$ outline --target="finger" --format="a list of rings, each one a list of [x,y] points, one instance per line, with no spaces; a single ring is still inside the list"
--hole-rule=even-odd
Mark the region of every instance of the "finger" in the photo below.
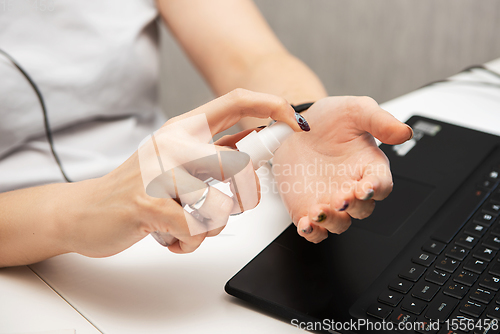
[[[260,182],[251,162],[250,161],[245,168],[231,178],[231,190],[233,194],[234,204],[231,214],[240,213],[255,208],[258,204],[260,200]]]
[[[310,207],[308,217],[310,222],[317,226],[322,227],[332,233],[339,234],[344,233],[349,227],[351,222],[349,214],[344,213],[345,209],[340,209],[341,211],[331,205],[325,204],[315,204]]]
[[[262,130],[265,126],[257,128],[244,130],[235,134],[231,135],[226,135],[222,137],[213,144],[220,146],[230,147],[234,149],[237,149],[235,145],[236,143],[253,131],[257,131],[258,132]]]
[[[366,201],[372,199],[379,201],[385,199],[391,192],[393,188],[393,182],[391,173],[390,172],[386,174],[376,175],[377,174],[364,175],[362,179],[357,182],[355,190],[355,196],[358,200],[362,201]]]
[[[295,116],[295,111],[287,101],[280,97],[263,93],[258,93],[242,89],[237,89],[189,112],[172,119],[166,123],[172,123],[179,120],[198,115],[205,114],[213,136],[214,135],[229,128],[234,125],[241,119],[245,117],[253,117],[266,119],[270,117],[275,120],[284,122],[290,126],[293,130],[298,132],[302,131]]]
[[[168,246],[168,249],[172,252],[178,254],[184,254],[193,252],[199,247],[206,237],[206,233],[202,234],[201,234],[194,236],[189,237],[191,238],[184,238],[182,239],[180,238],[172,244]]]
[[[337,216],[332,217],[338,220],[336,222],[340,232],[330,231],[333,233],[343,233],[350,225],[350,217],[357,219],[363,219],[369,216],[373,211],[374,206],[373,201],[364,201],[357,199],[355,195],[356,183],[352,183],[350,187],[344,187],[338,192],[332,194],[330,204],[332,211],[336,212]]]
[[[219,228],[224,227],[227,223],[230,214],[233,207],[233,199],[220,191],[214,187],[210,187],[205,201],[201,207],[197,210],[199,214],[206,218],[205,225],[204,227],[206,232]]]
[[[377,103],[372,99],[368,97],[364,97],[359,103],[358,107],[354,109],[355,111],[350,114],[353,120],[360,130],[368,132],[381,141],[381,142],[392,145],[400,144],[412,138],[413,134],[411,127],[401,122],[385,110],[381,109]],[[356,101],[360,101],[359,97]]]
[[[225,227],[226,226],[224,226],[208,231],[206,236],[209,237],[213,237],[219,235]]]
[[[158,215],[158,226],[153,227],[153,230],[168,233],[175,237],[178,240],[168,247],[173,253],[187,253],[192,252],[198,248],[205,238],[206,233],[202,233],[197,235],[192,235],[190,232],[189,226],[196,226],[202,224],[193,217],[185,212],[181,206],[172,199],[158,199],[157,207],[161,208]]]
[[[189,174],[201,180],[205,180],[212,178],[224,182],[230,179],[251,164],[249,155],[243,152],[236,151],[226,147],[214,146],[215,150],[214,149],[215,154],[211,154],[198,159],[189,161],[183,164],[180,168],[187,170]]]
[[[375,208],[375,201],[372,199],[368,200],[364,200],[354,199],[349,206],[345,211],[350,217],[357,219],[364,219],[370,216],[373,212]]]
[[[297,224],[297,231],[299,235],[303,237],[307,240],[314,243],[318,243],[324,240],[328,237],[328,233],[326,229],[320,226],[315,225],[310,222],[308,217],[304,215]]]
[[[168,247],[170,251],[174,252],[179,254],[190,253],[194,251],[199,247],[206,237],[206,232],[198,233],[194,231],[201,231],[205,230],[203,222],[196,219],[191,215],[182,209],[182,213],[185,217],[185,221],[178,220],[172,225],[170,233],[177,238],[177,241],[172,244]]]
[[[187,205],[191,206],[196,204],[201,206],[191,214],[188,215],[188,218],[195,216],[199,217],[194,221],[189,218],[187,222],[190,236],[204,234],[213,229],[225,226],[230,213],[233,207],[233,199],[214,187],[210,187],[202,181],[191,175],[182,169],[176,169],[176,181],[179,183],[177,187],[182,206]]]

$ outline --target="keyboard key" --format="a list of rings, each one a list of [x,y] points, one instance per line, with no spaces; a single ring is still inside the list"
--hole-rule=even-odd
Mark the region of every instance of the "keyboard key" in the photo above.
[[[489,262],[493,259],[496,254],[496,251],[490,248],[483,246],[479,246],[474,250],[473,255],[475,258]]]
[[[436,285],[431,283],[428,283],[424,281],[419,281],[415,286],[412,291],[412,296],[425,301],[429,301],[435,296],[439,289],[439,286]]]
[[[467,271],[463,270],[459,272],[458,272],[456,276],[454,277],[454,281],[468,286],[472,286],[478,278],[478,275],[474,273]]]
[[[456,332],[458,333],[470,333],[470,330],[469,330],[467,326],[471,326],[469,328],[473,328],[476,323],[477,323],[477,319],[474,319],[473,317],[466,315],[462,313],[457,309],[454,310],[456,311],[454,311],[449,319],[448,323],[450,328],[450,333],[456,333],[451,330],[452,323],[457,325],[457,330],[463,330],[461,331]],[[446,324],[445,324],[441,327],[447,328]],[[448,334],[447,330],[445,333]],[[459,325],[462,324],[461,326]]]
[[[491,292],[487,290],[479,288],[476,288],[470,295],[470,299],[486,304],[489,304],[494,297],[494,293]]]
[[[421,253],[412,258],[412,262],[428,267],[435,261],[436,257],[435,255],[430,255],[425,253]]]
[[[498,190],[490,196],[490,200],[494,203],[500,203],[500,191]]]
[[[474,217],[474,222],[482,224],[488,227],[491,226],[491,225],[495,219],[495,217],[490,214],[481,212],[479,213],[477,213]]]
[[[499,250],[500,248],[500,237],[492,235],[488,235],[483,241],[482,244],[487,247],[495,250]]]
[[[472,249],[477,243],[479,238],[463,233],[459,235],[458,235],[456,239],[455,238],[455,243],[460,246],[464,247],[468,249]]]
[[[396,279],[389,284],[389,288],[396,291],[406,294],[413,286],[413,283],[409,282],[405,280],[400,279]]]
[[[495,203],[491,201],[488,201],[482,208],[482,212],[488,213],[494,216],[498,216],[500,213],[500,204]]]
[[[446,246],[446,244],[437,241],[429,240],[422,246],[422,250],[429,253],[436,255],[438,255],[443,251]]]
[[[459,261],[463,261],[466,256],[467,256],[469,252],[466,248],[456,245],[450,245],[446,251],[445,254],[446,256],[450,257]]]
[[[476,318],[480,316],[485,309],[486,307],[484,304],[475,302],[471,300],[467,300],[467,301],[461,303],[459,307],[460,312],[471,316]]]
[[[387,306],[378,303],[370,306],[367,310],[367,314],[381,320],[385,320],[390,314],[393,310]]]
[[[423,334],[437,334],[439,329],[435,324],[435,323],[423,317],[418,317],[414,328],[416,333]]]
[[[426,268],[422,266],[414,264],[410,264],[403,270],[399,273],[399,277],[415,282],[421,277],[424,272],[425,272]]]
[[[439,285],[443,285],[447,281],[450,276],[450,274],[434,269],[430,271],[429,271],[425,278],[425,280]]]
[[[460,262],[456,260],[450,258],[444,257],[445,258],[442,257],[440,261],[439,258],[435,265],[436,268],[439,269],[452,273],[455,271],[460,264]]]
[[[405,298],[401,304],[401,309],[417,315],[420,315],[427,305],[425,302],[412,298]]]
[[[494,188],[495,184],[496,183],[488,178],[486,178],[482,180],[477,186],[486,190],[490,190]]]
[[[403,296],[399,294],[389,290],[386,290],[379,295],[378,300],[378,301],[389,305],[394,307],[398,305],[399,303],[403,298]]]
[[[493,275],[500,276],[500,263],[496,262],[498,263],[496,263],[489,269],[489,273]]]
[[[469,222],[465,227],[464,232],[471,235],[475,236],[479,238],[483,236],[487,229],[487,227],[481,224],[473,222]]]
[[[447,319],[453,310],[458,304],[458,300],[452,297],[446,296],[442,294],[438,294],[434,299],[429,305],[425,314],[425,317],[431,320],[438,320],[442,323]]]
[[[488,264],[487,262],[480,260],[470,258],[464,265],[464,269],[471,271],[475,273],[480,274],[484,271]]]
[[[489,306],[486,312],[486,316],[490,318],[499,320],[500,322],[500,306],[498,305],[492,304],[494,305]]]
[[[500,180],[500,176],[499,169],[495,168],[488,174],[488,179],[492,181],[493,182],[498,182]]]
[[[496,222],[498,223],[495,223],[491,229],[491,234],[496,236],[500,236],[500,223]]]
[[[391,316],[389,320],[395,324],[398,327],[400,323],[403,329],[405,325],[407,323],[413,323],[417,319],[415,315],[412,315],[406,312],[399,311],[395,311]]]
[[[466,295],[469,290],[470,289],[465,286],[457,283],[448,283],[443,289],[443,293],[450,296],[460,299],[461,299]]]
[[[500,290],[500,277],[498,276],[494,276],[490,274],[486,274],[480,277],[479,284],[482,287],[496,291]]]

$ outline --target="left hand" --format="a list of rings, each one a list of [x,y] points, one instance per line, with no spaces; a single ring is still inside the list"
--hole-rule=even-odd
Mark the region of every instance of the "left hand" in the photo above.
[[[373,99],[366,97],[328,97],[318,101],[304,114],[310,125],[311,131],[307,133],[294,133],[277,151],[274,158],[273,169],[281,196],[300,235],[312,242],[317,243],[327,238],[328,233],[343,233],[350,225],[351,217],[361,219],[368,217],[374,209],[376,201],[382,200],[390,194],[393,184],[388,159],[377,146],[374,137],[387,144],[400,144],[410,139],[413,133],[409,126],[399,121],[390,114],[379,107]]]

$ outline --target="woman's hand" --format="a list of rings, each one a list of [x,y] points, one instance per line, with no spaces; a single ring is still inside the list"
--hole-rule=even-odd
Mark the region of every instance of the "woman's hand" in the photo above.
[[[215,188],[210,187],[205,201],[196,214],[203,216],[201,220],[186,212],[180,204],[193,204],[202,196],[206,186],[203,182],[204,178],[212,177],[221,181],[229,177],[221,174],[219,163],[214,166],[192,163],[199,158],[221,154],[226,148],[208,143],[212,136],[234,125],[243,117],[271,118],[285,122],[296,131],[301,131],[292,108],[284,99],[275,96],[242,90],[236,90],[190,112],[171,119],[154,135],[155,139],[156,155],[152,143],[152,163],[158,166],[158,158],[161,158],[163,171],[174,171],[174,185],[168,187],[169,181],[163,183],[165,196],[152,197],[144,189],[152,179],[145,180],[146,165],[141,157],[141,153],[146,144],[120,167],[102,178],[90,181],[80,193],[85,193],[88,213],[80,212],[81,219],[76,223],[68,223],[67,228],[74,251],[92,257],[107,256],[120,252],[152,232],[157,231],[170,234],[179,240],[168,246],[170,250],[177,253],[186,253],[194,251],[206,237],[216,235],[223,229],[231,212],[238,208],[238,202]],[[246,175],[238,184],[240,193],[245,192],[245,188],[252,188],[247,191],[255,193],[255,199],[247,209],[252,208],[258,203],[258,181],[252,168],[242,168]],[[208,127],[203,128],[200,119],[208,123]],[[251,180],[250,184],[244,185],[244,180]],[[221,143],[227,142],[229,138],[224,138]],[[204,175],[201,180],[194,176]],[[210,132],[201,135],[204,130]],[[172,180],[171,172],[168,177]]]
[[[294,223],[297,225],[298,233],[310,241],[317,243],[328,237],[327,231],[334,233],[343,233],[350,225],[351,217],[361,219],[365,218],[371,214],[375,206],[375,202],[384,199],[392,190],[392,179],[388,159],[377,146],[374,137],[387,144],[400,144],[410,139],[413,133],[410,127],[400,122],[387,112],[381,109],[373,99],[366,97],[330,97],[317,101],[305,114],[311,128],[310,133],[296,133],[286,141],[277,151],[274,158],[273,171],[276,177],[278,189]]]
[[[211,186],[205,201],[198,212],[208,223],[202,233],[192,233],[190,227],[200,225],[200,221],[185,212],[178,201],[192,204],[202,195],[203,189],[192,192],[180,192],[179,196],[154,197],[147,194],[141,171],[140,154],[136,152],[120,166],[103,177],[69,184],[56,184],[19,190],[0,194],[0,214],[4,217],[0,221],[0,267],[33,263],[63,253],[74,252],[93,257],[105,257],[121,252],[154,231],[168,232],[179,240],[168,248],[175,253],[193,252],[207,236],[215,235],[221,231],[234,205],[232,199]],[[165,124],[165,128],[177,129],[180,124],[204,114],[209,130],[208,138],[236,124],[243,117],[271,118],[285,122],[296,131],[301,131],[292,108],[284,99],[271,95],[237,89],[194,110],[170,120]],[[178,163],[182,159],[189,161],[189,153],[205,149],[209,143],[195,140],[196,134],[185,137],[163,137],[157,142],[161,156]],[[178,168],[183,172],[176,176],[179,189],[194,182],[204,183],[192,175],[210,171],[205,168],[186,163]],[[251,176],[244,179],[257,190],[258,182],[252,168],[243,171]],[[249,131],[219,140],[221,145],[230,145]],[[228,149],[215,145],[215,151]]]

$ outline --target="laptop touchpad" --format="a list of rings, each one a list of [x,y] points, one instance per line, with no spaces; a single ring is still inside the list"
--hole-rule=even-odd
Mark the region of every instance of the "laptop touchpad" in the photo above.
[[[371,216],[362,220],[353,219],[351,227],[364,229],[374,233],[386,236],[391,236],[401,227],[411,214],[417,210],[417,209],[434,190],[433,186],[405,178],[393,176],[393,180],[394,184],[392,193],[384,200],[379,203],[377,200],[375,210]]]

